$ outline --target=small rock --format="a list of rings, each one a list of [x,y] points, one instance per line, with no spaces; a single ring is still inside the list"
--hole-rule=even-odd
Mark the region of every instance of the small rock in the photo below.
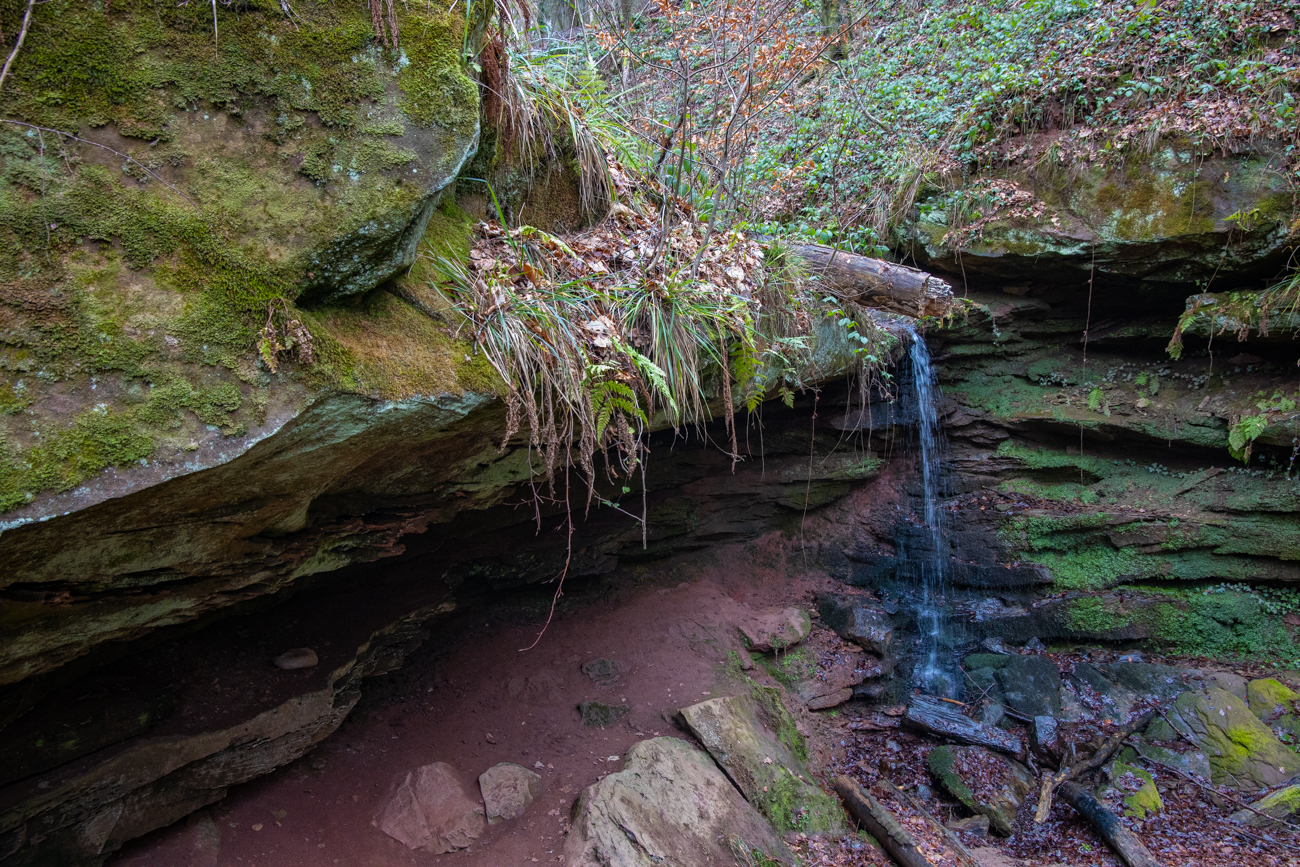
[[[294,670],[314,667],[320,662],[314,650],[307,648],[295,648],[282,653],[273,660],[274,665],[283,670]]]
[[[796,607],[764,609],[754,613],[737,625],[743,639],[750,650],[762,653],[787,649],[804,640],[811,633],[811,620],[807,611]]]
[[[948,823],[947,827],[952,831],[986,837],[989,831],[990,823],[988,816],[982,814],[978,814],[973,816],[955,820]]]
[[[606,687],[611,687],[618,684],[627,670],[627,666],[623,663],[612,659],[601,657],[582,664],[581,670],[599,686]]]
[[[1108,768],[1111,785],[1123,794],[1124,816],[1143,819],[1162,811],[1164,804],[1150,772],[1116,760]]]
[[[630,709],[627,705],[609,705],[594,701],[584,701],[579,704],[578,708],[584,725],[594,727],[607,727],[629,713]]]
[[[1029,639],[1024,645],[1025,652],[1040,653],[1046,651],[1046,645],[1039,639],[1035,637]]]
[[[458,773],[449,764],[438,762],[415,769],[397,777],[391,793],[372,824],[410,849],[441,854],[468,847],[487,828],[483,801],[460,778]]]
[[[479,776],[479,785],[485,807],[488,824],[495,824],[503,820],[514,819],[523,814],[531,803],[541,794],[541,777],[536,773],[514,763],[498,763]]]
[[[1048,715],[1039,715],[1034,717],[1031,729],[1033,751],[1041,758],[1058,763],[1062,757],[1062,751],[1059,736],[1059,723],[1055,717]]]
[[[986,637],[980,643],[981,647],[991,653],[998,654],[1009,654],[1013,652],[1006,647],[1002,639],[997,637]]]
[[[1142,653],[1138,651],[1129,651],[1119,656],[1116,661],[1120,663],[1140,663],[1144,662],[1144,657]]]

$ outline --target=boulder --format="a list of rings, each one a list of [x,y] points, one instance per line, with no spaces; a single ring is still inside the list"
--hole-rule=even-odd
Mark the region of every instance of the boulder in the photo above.
[[[985,689],[995,681],[999,689],[995,700],[1000,700],[1017,713],[1027,717],[1060,715],[1062,707],[1060,693],[1062,684],[1060,674],[1054,663],[1047,657],[992,654],[973,654],[966,657],[965,663],[977,689]]]
[[[438,762],[409,771],[395,778],[391,793],[372,824],[410,849],[439,854],[465,848],[484,832],[487,824],[483,804],[477,793],[463,782],[456,770],[446,763]]]
[[[789,712],[782,703],[776,690],[756,686],[750,695],[716,698],[682,709],[681,714],[688,727],[750,802],[782,832],[791,831],[840,833],[845,827],[843,813],[837,802],[817,786],[804,763],[807,757],[806,746]]]
[[[1244,701],[1221,689],[1212,688],[1204,691],[1189,691],[1178,698],[1169,717],[1170,723],[1205,753],[1209,761],[1212,781],[1216,784],[1226,784],[1245,793],[1281,784],[1300,771],[1300,756],[1282,744],[1268,727],[1251,713]]]
[[[944,788],[973,812],[986,817],[992,830],[1002,836],[1010,836],[1019,806],[1035,788],[1035,777],[1024,765],[982,747],[970,746],[940,746],[929,752],[928,763],[931,773]]]
[[[1290,785],[1272,793],[1250,805],[1250,809],[1237,810],[1229,817],[1231,821],[1245,826],[1262,828],[1280,824],[1300,816],[1300,785]]]
[[[488,823],[492,824],[521,816],[541,792],[541,777],[533,771],[513,763],[500,763],[493,766],[480,775],[478,781]]]
[[[886,654],[893,637],[893,627],[892,618],[883,608],[859,598],[842,594],[822,593],[817,596],[819,614],[822,622],[846,640],[857,644],[867,651],[882,656]]]
[[[1300,741],[1300,694],[1275,678],[1253,680],[1248,684],[1246,694],[1248,704],[1252,712],[1271,728],[1278,737],[1289,743]]]
[[[768,608],[753,613],[737,624],[739,630],[747,648],[752,651],[762,653],[785,650],[804,640],[811,633],[811,618],[807,611],[796,607]]]
[[[733,865],[740,849],[751,863],[762,860],[793,866],[794,858],[773,829],[707,756],[679,739],[664,737],[638,742],[626,755],[623,769],[584,789],[575,806],[573,824],[565,845],[564,858],[567,867],[653,867],[657,865]]]

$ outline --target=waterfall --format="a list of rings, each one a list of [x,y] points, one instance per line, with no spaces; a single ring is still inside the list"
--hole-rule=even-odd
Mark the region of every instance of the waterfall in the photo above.
[[[919,333],[914,332],[910,350],[912,381],[918,420],[917,426],[920,449],[924,522],[931,539],[922,562],[918,564],[921,582],[917,619],[922,638],[922,656],[916,671],[916,679],[924,691],[945,696],[953,696],[959,688],[952,665],[946,665],[941,655],[947,618],[943,602],[945,579],[942,520],[939,505],[940,468],[944,444],[938,416],[939,392],[927,345]]]

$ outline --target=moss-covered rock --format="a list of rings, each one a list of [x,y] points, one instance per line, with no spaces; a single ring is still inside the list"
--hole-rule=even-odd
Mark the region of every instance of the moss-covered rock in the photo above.
[[[1216,155],[1181,140],[1165,140],[1148,152],[1130,151],[1120,158],[1083,165],[1057,165],[1047,159],[1005,173],[990,172],[974,177],[959,191],[941,193],[918,202],[920,216],[908,230],[923,262],[958,273],[986,276],[1005,282],[1040,279],[1048,269],[1060,274],[1091,272],[1111,277],[1189,283],[1223,272],[1266,275],[1281,262],[1296,204],[1280,169],[1287,161],[1283,147],[1264,144],[1250,154]]]
[[[376,38],[365,5],[308,5],[295,22],[270,3],[213,9],[130,0],[108,6],[56,0],[36,6],[31,28],[0,99],[0,281],[6,326],[0,336],[0,509],[8,512],[115,468],[124,484],[141,464],[204,465],[203,450],[240,451],[236,438],[271,429],[322,389],[340,389],[397,398],[464,390],[456,375],[468,353],[408,306],[370,303],[350,317],[297,309],[363,294],[410,266],[458,171],[475,149],[478,135],[478,90],[462,68],[464,11],[399,8],[402,49],[390,52]],[[258,360],[257,334],[267,324],[282,329],[297,316],[312,334],[317,364],[307,371],[286,360],[279,375]],[[376,364],[375,333],[384,333],[385,354],[408,358]],[[463,217],[437,227],[441,235],[469,232]],[[22,4],[0,4],[4,20],[21,19]]]
[[[1291,785],[1278,790],[1251,804],[1249,809],[1242,809],[1233,813],[1229,818],[1236,823],[1250,827],[1265,828],[1285,822],[1292,823],[1296,816],[1300,816],[1300,785]]]
[[[1116,760],[1108,766],[1107,771],[1112,787],[1116,789],[1121,797],[1125,816],[1141,819],[1148,818],[1164,810],[1164,804],[1151,773],[1144,769]]]
[[[1251,713],[1246,703],[1225,691],[1213,688],[1202,692],[1186,692],[1176,702],[1169,721],[1185,736],[1205,752],[1209,760],[1213,782],[1247,792],[1278,785],[1300,772],[1300,756],[1279,742],[1272,731]]]
[[[780,832],[841,833],[845,826],[843,812],[837,801],[819,788],[804,764],[806,753],[792,718],[775,690],[755,686],[753,696],[740,696],[712,699],[684,709],[680,713],[690,729],[749,800]]]
[[[931,773],[943,788],[973,812],[988,817],[992,829],[1002,836],[1010,836],[1017,811],[1025,799],[1034,789],[1034,775],[1020,763],[980,747],[962,746],[940,746],[930,751],[927,761]]]

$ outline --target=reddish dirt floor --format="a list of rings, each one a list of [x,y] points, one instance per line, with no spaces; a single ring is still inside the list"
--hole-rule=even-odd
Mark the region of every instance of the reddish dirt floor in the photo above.
[[[252,865],[259,867],[378,867],[449,864],[491,866],[560,862],[572,803],[583,788],[621,767],[621,755],[638,740],[657,735],[686,736],[668,719],[677,709],[727,690],[728,650],[741,651],[733,625],[751,607],[808,602],[813,591],[830,588],[829,578],[755,564],[780,561],[785,544],[772,537],[718,560],[731,565],[687,569],[669,564],[618,574],[571,590],[536,648],[523,652],[535,639],[551,599],[539,595],[472,610],[436,629],[437,635],[400,670],[373,685],[340,730],[299,761],[238,789],[208,810],[220,833],[220,853],[194,822],[181,822],[129,844],[112,862],[113,867],[170,867],[183,864]],[[535,769],[543,776],[543,793],[522,818],[493,826],[469,850],[438,856],[411,851],[370,824],[396,775],[438,760],[456,767],[468,783],[493,764],[510,761]],[[606,729],[583,726],[576,706],[585,699],[631,706],[631,713]],[[580,670],[583,663],[604,656],[628,668],[617,685],[601,688]]]
[[[621,767],[621,757],[635,741],[662,734],[690,738],[670,720],[678,708],[737,689],[741,675],[769,684],[761,666],[741,673],[742,648],[734,625],[758,607],[810,603],[818,589],[844,590],[824,575],[801,569],[797,546],[775,534],[747,546],[717,549],[708,567],[696,553],[688,565],[669,562],[624,570],[568,589],[541,641],[529,651],[551,605],[548,587],[470,608],[433,629],[435,635],[396,672],[369,682],[366,694],[340,730],[299,761],[242,787],[202,813],[133,842],[110,862],[111,867],[373,867],[455,865],[475,867],[561,862],[571,808],[580,790]],[[449,762],[469,784],[486,768],[508,760],[538,770],[543,792],[523,817],[490,827],[470,848],[443,856],[410,851],[371,825],[397,775],[430,762]],[[1300,867],[1300,833],[1246,831],[1225,820],[1237,805],[1210,791],[1156,771],[1166,811],[1144,821],[1125,819],[1167,867]],[[802,715],[801,729],[809,736],[813,768],[823,776],[845,772],[869,787],[885,769],[900,786],[934,788],[925,764],[934,742],[897,730],[874,726],[886,717],[857,701],[835,711]],[[1111,867],[1120,863],[1090,827],[1058,799],[1046,826],[1031,825],[1032,803],[1023,808],[1010,840],[963,835],[983,867]],[[872,845],[852,835],[839,840],[791,840],[805,867],[887,867],[891,860]],[[607,728],[584,727],[576,705],[587,700],[630,705],[630,714]],[[582,671],[583,662],[608,658],[625,668],[618,683],[601,687]],[[937,791],[926,807],[944,822],[966,814]],[[816,624],[814,644],[840,640]],[[1098,647],[1087,652],[1100,657],[1115,654]],[[1196,660],[1163,660],[1191,666]]]

